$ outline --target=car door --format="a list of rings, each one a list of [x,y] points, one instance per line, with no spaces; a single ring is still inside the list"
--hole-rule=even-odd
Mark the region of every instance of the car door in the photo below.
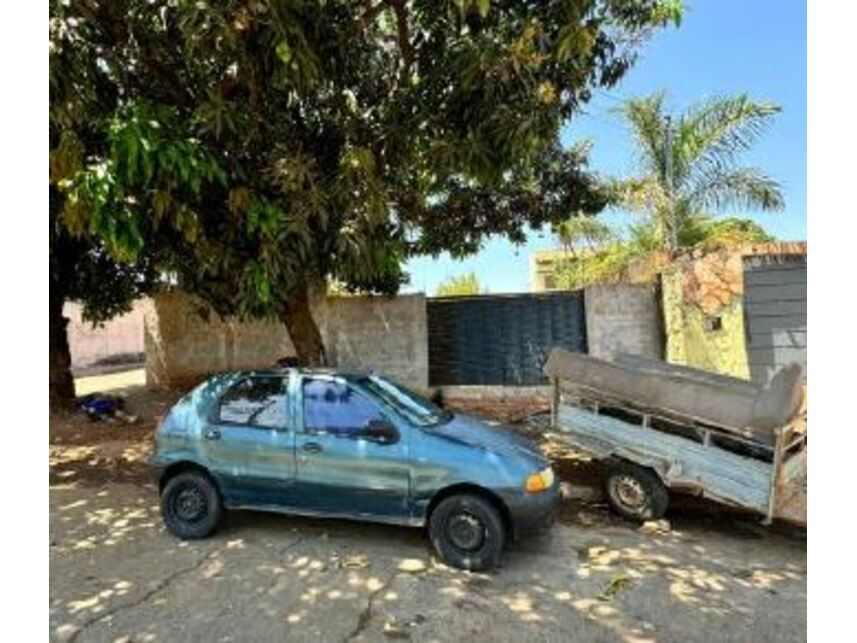
[[[297,485],[299,502],[306,510],[342,515],[363,515],[396,522],[406,520],[409,514],[409,478],[408,443],[409,431],[387,412],[376,398],[343,378],[331,376],[303,376],[300,382],[299,429],[296,433]],[[383,440],[367,436],[367,428],[378,425],[389,428],[395,427],[395,436]]]
[[[239,378],[226,389],[212,409],[212,414],[202,431],[201,442],[207,464],[222,486],[228,504],[247,506],[287,506],[293,502],[295,489],[295,468],[293,414],[288,393],[289,387],[289,375],[263,375],[250,374]]]

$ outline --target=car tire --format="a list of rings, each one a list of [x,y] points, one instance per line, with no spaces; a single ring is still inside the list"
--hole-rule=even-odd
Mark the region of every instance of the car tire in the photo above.
[[[479,571],[491,569],[498,565],[505,545],[506,531],[501,514],[493,504],[479,496],[471,494],[457,494],[441,500],[432,512],[429,519],[429,534],[433,547],[443,561],[453,566],[470,571]]]
[[[222,502],[217,488],[210,477],[200,472],[191,471],[178,474],[168,480],[163,489],[160,505],[163,520],[169,532],[181,539],[200,539],[212,535],[219,525],[223,514]]]
[[[660,519],[666,512],[669,500],[668,491],[657,474],[651,469],[622,461],[613,462],[605,478],[605,494],[610,505],[617,513],[627,519],[638,522]]]

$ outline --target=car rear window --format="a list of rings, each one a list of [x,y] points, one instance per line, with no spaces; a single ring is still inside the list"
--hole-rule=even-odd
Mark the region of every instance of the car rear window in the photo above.
[[[218,410],[218,418],[220,422],[270,428],[288,428],[287,401],[287,378],[273,376],[248,376],[233,384],[221,397]]]

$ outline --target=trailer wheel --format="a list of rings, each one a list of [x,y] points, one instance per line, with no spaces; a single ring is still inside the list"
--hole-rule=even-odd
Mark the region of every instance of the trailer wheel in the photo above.
[[[623,461],[616,461],[611,464],[605,480],[605,490],[608,501],[616,512],[626,518],[634,521],[657,520],[665,514],[668,504],[669,496],[666,488],[655,472],[647,468]]]

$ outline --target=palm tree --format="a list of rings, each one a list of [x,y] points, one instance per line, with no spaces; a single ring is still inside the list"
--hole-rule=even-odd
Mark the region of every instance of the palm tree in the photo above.
[[[677,246],[692,245],[693,231],[705,220],[727,208],[770,211],[782,210],[784,200],[779,184],[758,168],[741,166],[738,157],[753,145],[781,108],[777,105],[753,102],[745,95],[711,99],[695,105],[673,118],[665,112],[665,94],[658,93],[648,97],[627,100],[618,110],[630,126],[639,154],[641,174],[630,179],[618,181],[616,186],[619,200],[625,207],[645,213],[661,248],[669,246],[674,221]],[[669,144],[673,152],[668,156],[665,151]]]
[[[579,213],[555,226],[553,230],[562,246],[574,256],[582,244],[585,250],[592,252],[598,247],[615,240],[615,235],[609,225],[593,217]]]

